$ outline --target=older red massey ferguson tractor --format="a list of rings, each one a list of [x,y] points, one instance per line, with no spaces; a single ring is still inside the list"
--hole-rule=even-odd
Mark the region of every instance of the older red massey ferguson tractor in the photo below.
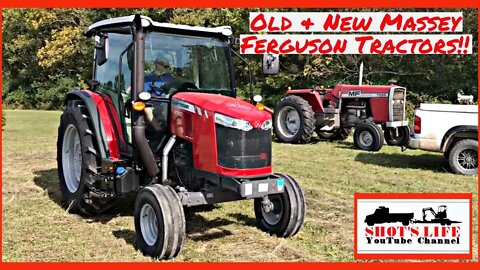
[[[296,180],[288,175],[272,173],[271,158],[271,115],[246,102],[236,99],[233,68],[228,38],[232,33],[230,26],[207,28],[160,23],[139,15],[102,20],[90,26],[85,33],[87,37],[95,37],[92,90],[75,90],[67,95],[58,133],[57,155],[60,186],[65,205],[70,211],[85,214],[96,214],[107,210],[117,198],[139,190],[135,204],[134,216],[138,247],[144,254],[163,259],[172,258],[179,253],[185,238],[185,224],[184,207],[247,199],[254,199],[254,211],[259,229],[281,237],[290,237],[296,234],[304,224],[305,204],[303,191]]]
[[[288,90],[285,97],[275,107],[273,119],[275,136],[281,141],[291,143],[304,143],[310,140],[314,130],[321,139],[338,140],[343,140],[347,138],[352,128],[355,128],[354,137],[354,143],[357,148],[369,151],[376,151],[380,150],[385,139],[388,145],[404,146],[408,143],[409,133],[408,121],[405,120],[405,109],[406,89],[393,84],[380,86],[374,85],[350,85],[338,84],[332,89],[324,89],[320,88],[308,89]]]

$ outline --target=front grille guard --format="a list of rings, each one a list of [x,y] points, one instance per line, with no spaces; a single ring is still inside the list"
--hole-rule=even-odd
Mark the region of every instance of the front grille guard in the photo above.
[[[216,123],[216,131],[218,164],[224,167],[236,169],[243,169],[262,168],[271,166],[271,131],[269,130],[253,129],[249,131],[244,131],[232,128],[225,127]]]
[[[400,121],[404,121],[405,119],[405,115],[406,95],[406,89],[402,87],[395,86],[390,89],[389,98],[389,121],[391,122]],[[394,104],[395,97],[395,93],[399,93],[397,92],[403,92],[402,98],[403,102],[400,106],[396,104]],[[398,107],[402,107],[401,108],[399,114],[398,111]]]

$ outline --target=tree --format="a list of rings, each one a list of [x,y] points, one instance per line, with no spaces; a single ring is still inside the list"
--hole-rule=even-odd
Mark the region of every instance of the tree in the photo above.
[[[234,37],[248,32],[249,13],[253,11],[303,11],[299,9],[237,9],[217,8],[215,9],[4,9],[2,13],[3,17],[3,67],[2,76],[3,82],[2,95],[5,105],[17,108],[31,108],[56,109],[62,107],[62,97],[76,85],[87,87],[91,74],[93,41],[82,36],[84,29],[92,23],[103,19],[134,14],[148,15],[156,21],[213,27],[221,25],[230,25],[234,31]],[[262,72],[262,55],[242,55],[249,63],[253,76],[254,94],[262,94],[267,105],[272,106],[282,97],[289,86],[293,88],[304,88],[319,85],[331,87],[338,83],[356,84],[358,80],[359,66],[360,61],[364,61],[364,81],[374,84],[385,84],[391,79],[397,80],[399,85],[407,87],[410,110],[421,102],[455,102],[457,92],[461,90],[466,94],[473,94],[477,98],[477,57],[478,45],[477,36],[473,35],[473,54],[468,55],[281,55],[281,69],[279,74],[274,76],[265,76]],[[246,98],[250,95],[248,65],[238,57],[234,56],[235,75],[239,94]],[[454,10],[464,13],[464,33],[474,33],[478,31],[476,10],[472,9]],[[350,11],[386,11],[378,9],[351,9]],[[440,11],[437,9],[416,9],[407,11]],[[308,11],[346,11],[316,9]],[[234,45],[233,49],[238,51],[238,46]]]

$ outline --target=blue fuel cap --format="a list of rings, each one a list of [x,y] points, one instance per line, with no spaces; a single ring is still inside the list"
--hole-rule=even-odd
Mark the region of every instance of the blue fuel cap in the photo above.
[[[121,175],[121,174],[125,173],[126,169],[123,167],[118,167],[115,172],[117,175]]]

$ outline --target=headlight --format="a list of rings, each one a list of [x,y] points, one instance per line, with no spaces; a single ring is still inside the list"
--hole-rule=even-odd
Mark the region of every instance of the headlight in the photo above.
[[[237,119],[230,117],[217,113],[214,114],[215,118],[215,123],[228,127],[237,129],[245,131],[249,131],[253,128],[251,124],[248,121]]]
[[[272,122],[271,120],[267,120],[262,124],[261,128],[264,130],[268,130],[272,128]]]

